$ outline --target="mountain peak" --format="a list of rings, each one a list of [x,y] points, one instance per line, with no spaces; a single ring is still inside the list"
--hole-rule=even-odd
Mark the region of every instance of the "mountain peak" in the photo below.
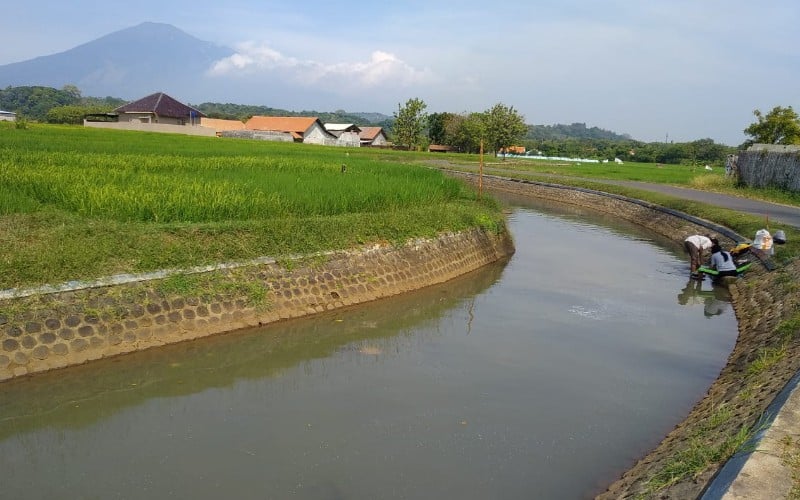
[[[45,86],[60,88],[68,84],[77,86],[83,94],[99,96],[112,95],[132,99],[160,90],[176,93],[176,87],[187,88],[207,71],[215,61],[234,54],[232,50],[194,37],[170,24],[154,22],[145,22],[114,32],[62,52],[21,62],[0,66],[0,87],[11,86]]]

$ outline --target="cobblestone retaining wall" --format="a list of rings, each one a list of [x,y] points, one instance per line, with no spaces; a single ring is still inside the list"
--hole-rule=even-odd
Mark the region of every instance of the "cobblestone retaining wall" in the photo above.
[[[390,296],[446,281],[511,255],[514,250],[510,235],[506,231],[498,235],[479,229],[462,233],[442,235],[436,239],[415,241],[398,248],[387,245],[279,263],[275,262],[162,279],[0,300],[0,380],[86,362],[92,360],[338,308]]]

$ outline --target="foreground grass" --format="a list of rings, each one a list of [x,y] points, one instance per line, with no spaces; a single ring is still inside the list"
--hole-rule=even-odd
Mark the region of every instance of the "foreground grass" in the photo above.
[[[268,256],[277,257],[339,249],[377,242],[402,243],[409,239],[480,226],[498,230],[503,226],[501,209],[490,199],[478,199],[472,189],[431,169],[406,165],[339,148],[37,125],[27,130],[4,128],[0,134],[0,289],[93,278],[113,274],[202,265]]]

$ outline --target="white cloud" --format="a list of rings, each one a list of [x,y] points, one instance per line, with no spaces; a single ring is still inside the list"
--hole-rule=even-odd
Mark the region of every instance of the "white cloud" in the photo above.
[[[265,44],[247,42],[239,45],[235,54],[215,62],[209,71],[210,76],[266,75],[282,77],[293,82],[310,86],[322,84],[326,86],[356,86],[360,88],[371,88],[388,85],[404,87],[432,82],[436,79],[429,69],[420,70],[400,59],[396,55],[382,51],[373,51],[368,61],[358,62],[341,62],[333,64],[310,60],[302,60],[287,56]]]

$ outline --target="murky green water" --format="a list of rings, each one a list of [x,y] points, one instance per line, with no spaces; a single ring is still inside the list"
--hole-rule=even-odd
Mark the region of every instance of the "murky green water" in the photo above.
[[[726,294],[713,291],[709,282],[693,286],[679,246],[612,219],[570,209],[525,204],[510,215],[518,253],[507,264],[495,265],[440,287],[339,312],[117,358],[0,385],[0,495],[4,498],[149,498],[301,498],[306,499],[445,498],[478,499],[583,498],[603,489],[683,418],[717,375],[735,342],[736,322]]]

